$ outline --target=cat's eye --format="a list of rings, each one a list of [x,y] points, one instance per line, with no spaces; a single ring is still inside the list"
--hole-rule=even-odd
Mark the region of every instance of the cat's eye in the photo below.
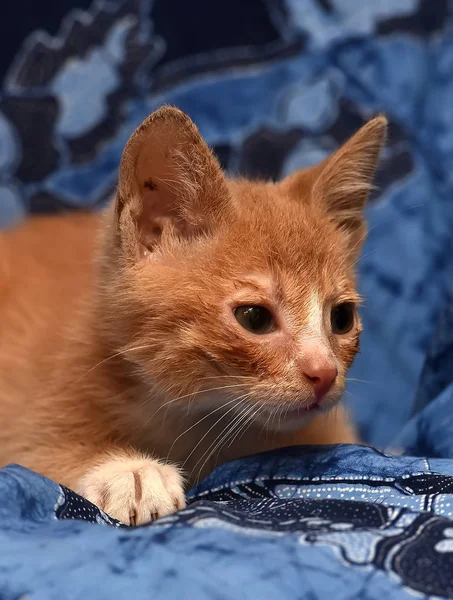
[[[348,333],[353,328],[355,320],[355,313],[354,304],[350,302],[344,302],[334,307],[331,312],[331,328],[333,333],[337,335],[342,335]]]
[[[252,333],[260,335],[271,333],[275,328],[275,322],[272,313],[265,307],[257,305],[251,305],[249,306],[239,306],[233,311],[236,319],[241,326]]]

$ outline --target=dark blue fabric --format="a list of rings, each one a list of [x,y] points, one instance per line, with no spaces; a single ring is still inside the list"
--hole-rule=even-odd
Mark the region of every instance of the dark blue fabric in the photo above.
[[[26,214],[101,207],[114,190],[122,147],[136,124],[164,101],[174,103],[190,114],[229,172],[276,178],[322,159],[376,111],[386,111],[391,122],[389,142],[368,213],[370,235],[359,264],[364,297],[362,353],[352,370],[348,397],[367,440],[382,447],[387,444],[417,458],[387,455],[366,447],[299,448],[253,457],[220,467],[188,495],[191,503],[185,511],[136,530],[125,528],[67,489],[17,466],[0,470],[0,599],[216,598],[306,599],[332,597],[338,600],[360,598],[453,597],[453,312],[451,298],[453,271],[453,6],[451,0],[400,0],[396,2],[365,2],[361,0],[232,0],[225,2],[170,0],[64,0],[41,2],[18,0],[5,4],[0,22],[0,222],[5,227],[20,221]]]
[[[409,453],[453,459],[453,446],[452,442],[453,424],[453,302],[448,302],[440,317],[424,366],[414,408],[414,415],[397,438],[395,444]]]

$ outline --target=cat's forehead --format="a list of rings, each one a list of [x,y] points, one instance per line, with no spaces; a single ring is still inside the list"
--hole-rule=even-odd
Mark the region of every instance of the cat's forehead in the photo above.
[[[272,280],[274,284],[291,291],[295,294],[310,294],[314,288],[324,295],[338,289],[344,289],[353,285],[352,270],[348,260],[348,249],[342,235],[335,227],[324,212],[303,199],[299,203],[285,196],[280,187],[275,185],[245,182],[235,184],[233,188],[237,210],[235,217],[228,225],[224,251],[236,267],[244,273],[249,272],[253,277],[258,275],[264,281]]]
[[[346,255],[347,247],[344,237],[330,220],[326,211],[310,202],[308,198],[301,198],[299,202],[287,196],[279,186],[271,184],[245,183],[236,187],[237,203],[237,211],[230,230],[231,237],[240,241],[239,248],[253,249],[252,256],[256,255],[282,267],[290,266],[292,270],[312,268],[317,269],[336,268]]]

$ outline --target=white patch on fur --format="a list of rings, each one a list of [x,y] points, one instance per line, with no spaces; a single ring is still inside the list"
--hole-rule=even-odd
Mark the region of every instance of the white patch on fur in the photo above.
[[[304,331],[305,337],[307,334],[311,337],[320,338],[325,338],[323,306],[318,293],[315,290],[311,295],[309,303],[308,318],[307,326]]]
[[[126,455],[111,456],[88,472],[79,482],[76,491],[92,502],[111,516],[128,525],[139,525],[170,514],[185,506],[182,476],[177,468],[147,457],[135,458]]]
[[[332,351],[326,330],[326,325],[324,315],[324,307],[319,295],[315,290],[311,295],[308,307],[308,317],[306,326],[303,328],[299,337],[299,349],[302,356],[308,353],[317,355],[319,361],[326,363],[334,363],[338,367],[338,361]]]

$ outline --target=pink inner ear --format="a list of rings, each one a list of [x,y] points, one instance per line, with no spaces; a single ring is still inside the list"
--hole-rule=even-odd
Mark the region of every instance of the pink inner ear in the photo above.
[[[177,223],[177,204],[178,200],[177,193],[177,177],[167,156],[165,147],[158,138],[153,144],[150,140],[145,140],[142,144],[138,154],[135,172],[137,182],[141,195],[141,213],[137,221],[140,233],[141,242],[150,252],[162,235],[163,230]]]
[[[157,242],[161,239],[163,232],[172,230],[179,235],[185,236],[189,236],[195,233],[196,228],[185,220],[178,209],[178,202],[182,202],[181,197],[164,183],[155,184],[153,179],[151,186],[149,179],[143,182],[142,203],[142,210],[140,216],[137,221],[140,233],[140,240],[150,253]]]
[[[167,198],[171,198],[172,194],[167,190],[161,188],[160,190],[156,187],[151,190],[149,185],[145,185],[146,189],[142,197],[142,210],[140,216],[137,221],[140,233],[141,243],[146,246],[150,252],[153,246],[158,242],[162,235],[163,230],[169,228],[176,219],[172,205],[174,201],[173,199],[165,201]]]

